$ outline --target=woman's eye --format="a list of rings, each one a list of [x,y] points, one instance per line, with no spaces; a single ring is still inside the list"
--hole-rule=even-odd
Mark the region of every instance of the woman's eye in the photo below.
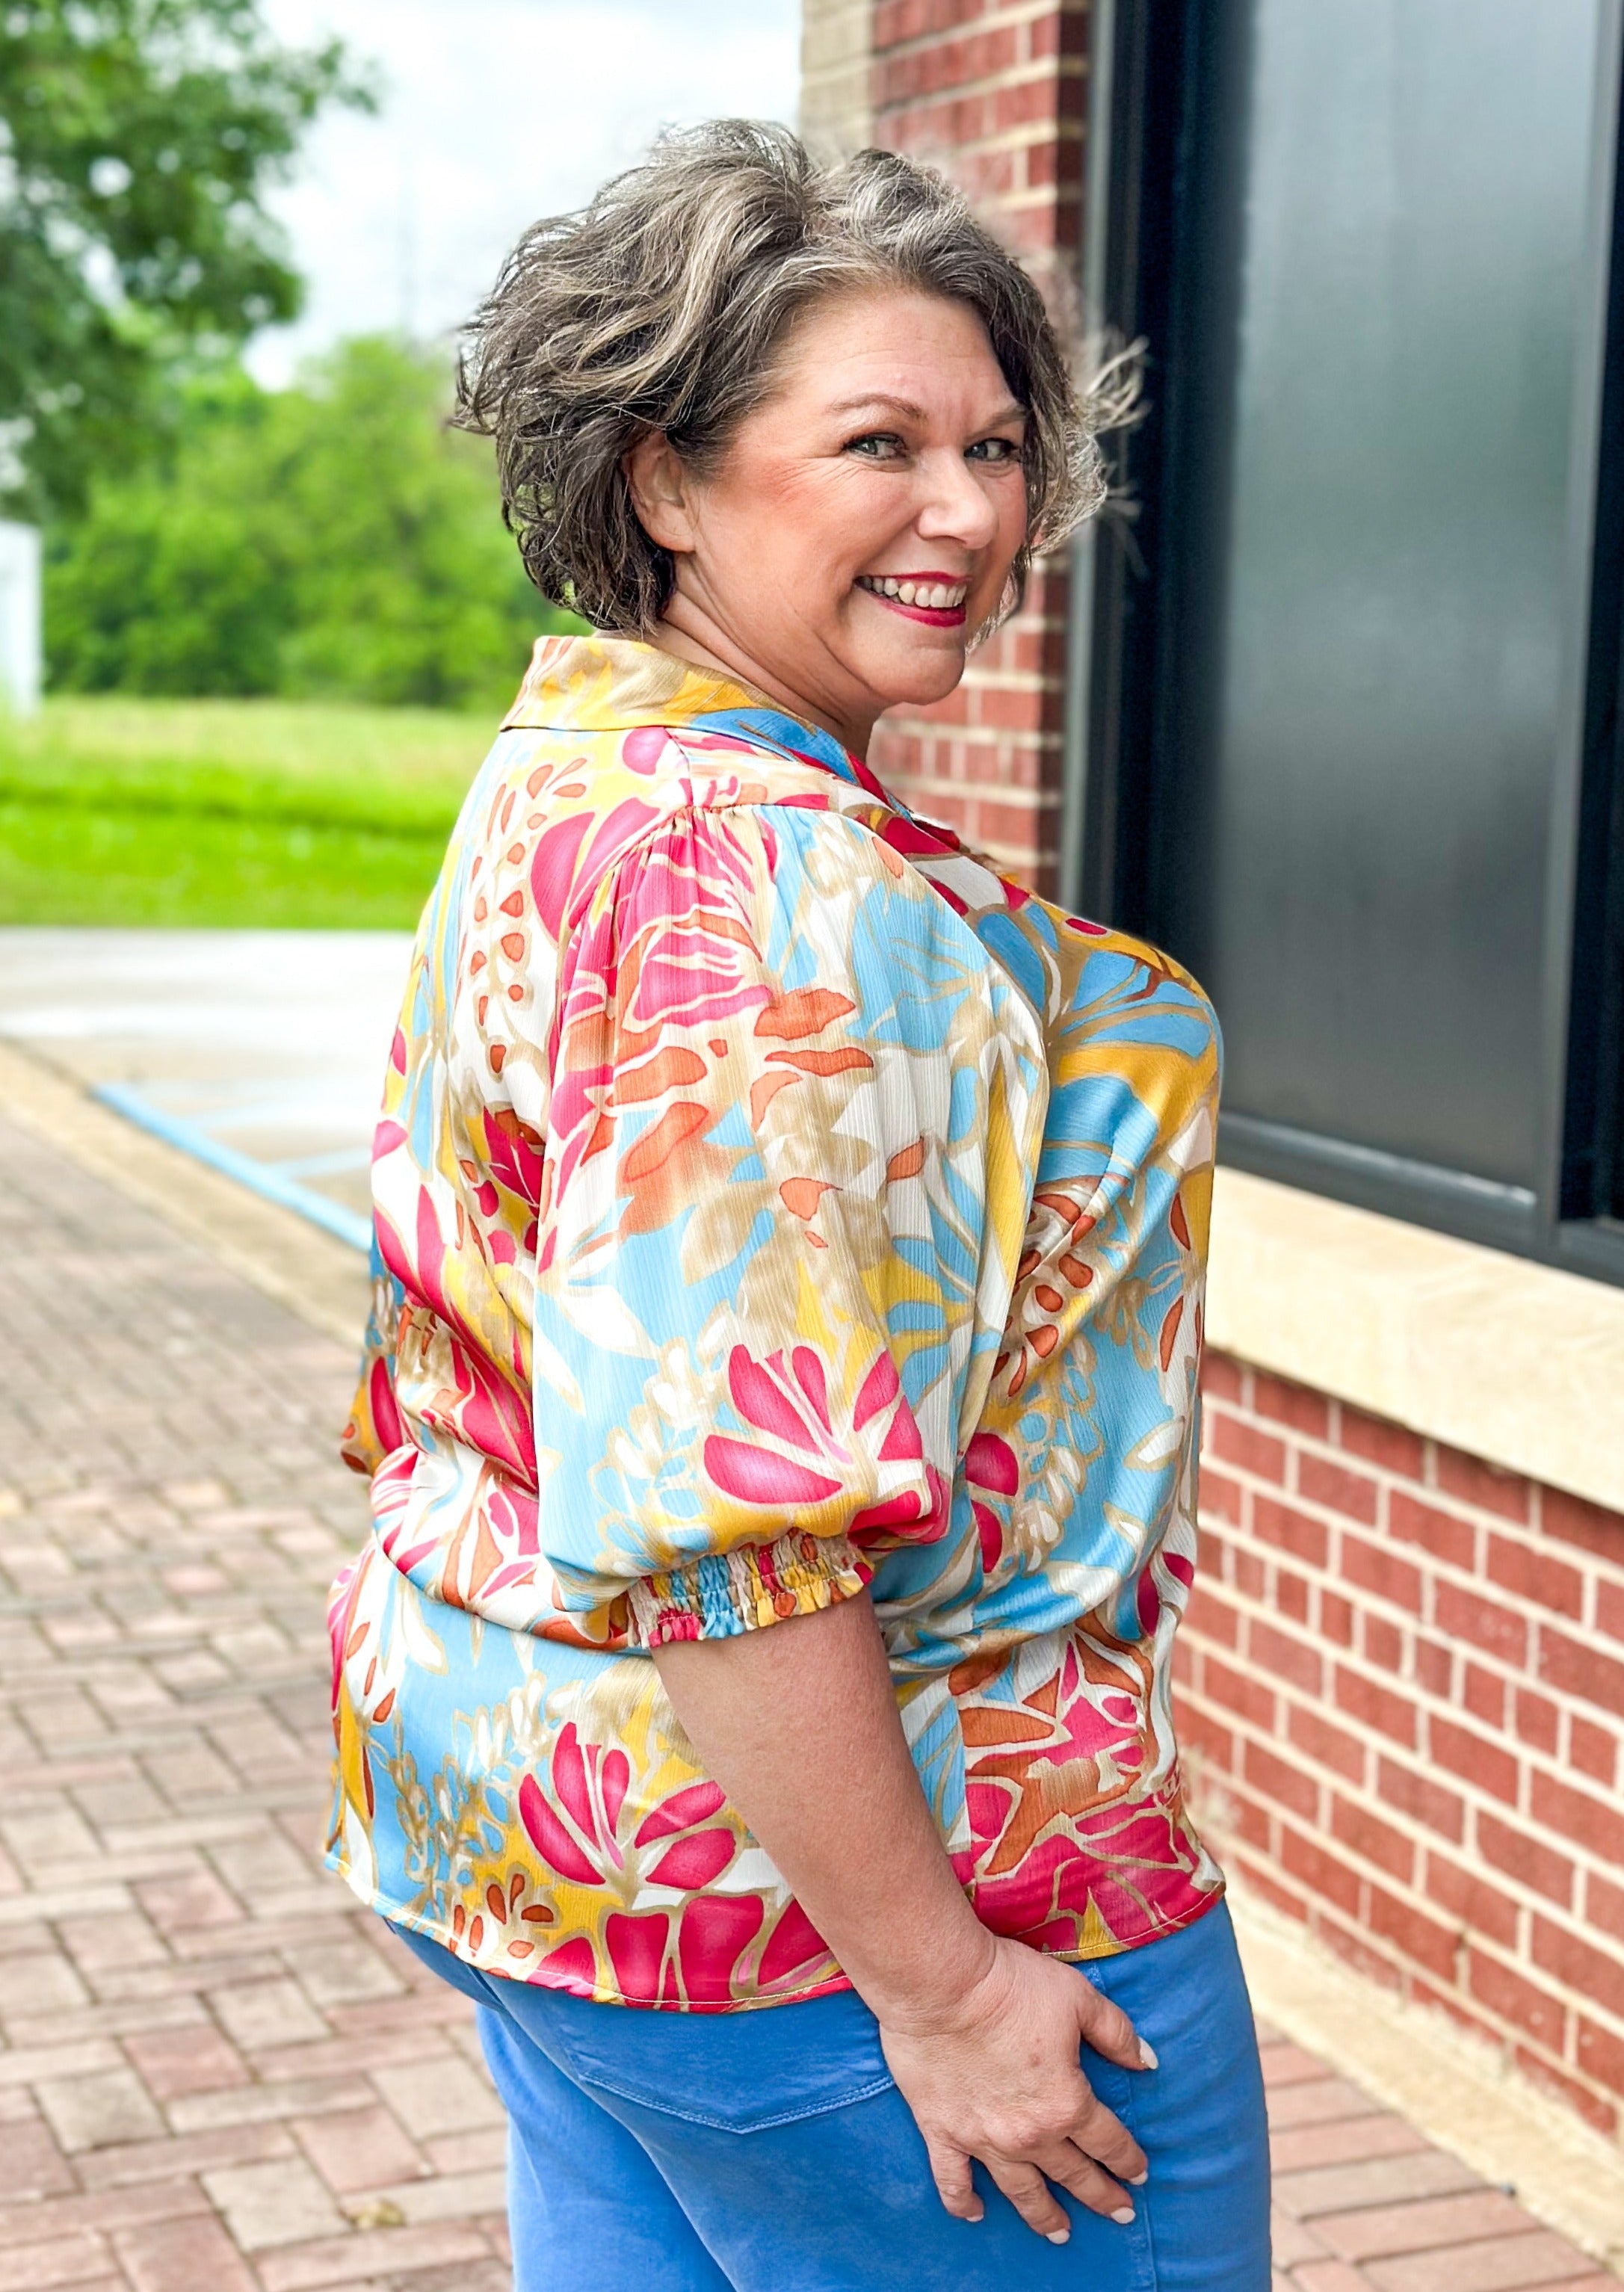
[[[1023,450],[1019,443],[1001,437],[981,440],[968,450],[968,457],[982,459],[996,466],[1004,466],[1021,462]]]
[[[846,450],[875,461],[888,461],[900,458],[907,452],[902,440],[894,433],[877,433],[863,434],[848,441]]]

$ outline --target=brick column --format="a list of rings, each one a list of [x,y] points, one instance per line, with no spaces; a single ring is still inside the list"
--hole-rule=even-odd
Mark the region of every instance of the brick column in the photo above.
[[[872,70],[873,0],[803,0],[799,133],[817,157],[826,160],[848,155],[873,142]]]
[[[1071,324],[1079,256],[1087,0],[873,0],[873,141],[936,164],[967,190],[981,214],[1035,273],[1063,323]],[[872,754],[877,771],[925,813],[955,828],[1040,890],[1055,882],[1062,761],[1067,577],[1062,562],[1035,569],[1025,609],[975,658],[960,690],[934,709],[896,713],[881,722]]]

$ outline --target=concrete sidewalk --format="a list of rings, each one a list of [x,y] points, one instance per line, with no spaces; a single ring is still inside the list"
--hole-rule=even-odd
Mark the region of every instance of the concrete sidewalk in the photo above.
[[[322,1591],[362,1531],[361,1492],[333,1457],[351,1366],[346,1352],[157,1215],[21,1127],[0,1122],[0,2292],[495,2292],[508,2282],[501,2215],[502,2124],[461,2001],[426,1978],[316,1865],[328,1748]],[[1618,2292],[1595,2263],[1321,2062],[1265,2030],[1278,2175],[1278,2292],[1515,2292],[1534,2285]]]
[[[226,1158],[239,1181],[278,1196],[364,1248],[371,1142],[386,1060],[405,983],[412,937],[408,932],[14,927],[0,929],[0,1038],[25,1046],[195,1156]]]

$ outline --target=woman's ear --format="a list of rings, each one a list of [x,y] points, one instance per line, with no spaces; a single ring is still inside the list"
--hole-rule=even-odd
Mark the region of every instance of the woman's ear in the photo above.
[[[664,432],[649,431],[628,450],[622,463],[637,519],[650,540],[675,554],[690,553],[696,545],[691,478],[683,459]]]

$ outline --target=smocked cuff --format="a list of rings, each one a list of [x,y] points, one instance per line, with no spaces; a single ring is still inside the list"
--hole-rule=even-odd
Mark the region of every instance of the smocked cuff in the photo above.
[[[729,1637],[828,1607],[863,1591],[873,1571],[844,1535],[821,1538],[794,1530],[764,1545],[744,1545],[725,1554],[706,1555],[687,1568],[637,1580],[629,1588],[633,1645],[653,1649],[671,1642]]]

